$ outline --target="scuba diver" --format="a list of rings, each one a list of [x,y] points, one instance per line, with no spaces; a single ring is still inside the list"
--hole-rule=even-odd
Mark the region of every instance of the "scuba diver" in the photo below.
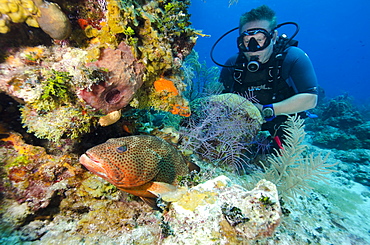
[[[288,22],[277,25],[275,12],[266,5],[263,5],[241,15],[239,27],[232,30],[222,36],[213,46],[211,52],[211,58],[218,65],[223,66],[219,80],[225,86],[224,93],[252,94],[257,99],[258,103],[254,103],[260,111],[265,120],[260,131],[268,131],[272,140],[272,148],[282,148],[282,143],[284,139],[282,125],[286,120],[288,114],[304,114],[304,111],[315,107],[317,103],[317,78],[312,64],[306,53],[296,46],[298,42],[293,39],[300,29],[297,24],[293,22]],[[221,65],[214,60],[212,55],[214,47],[227,34],[239,28],[239,35],[237,42],[239,52],[235,55],[228,59],[225,65]],[[290,39],[285,34],[278,36],[277,29],[282,26],[291,24],[296,26],[296,32]]]

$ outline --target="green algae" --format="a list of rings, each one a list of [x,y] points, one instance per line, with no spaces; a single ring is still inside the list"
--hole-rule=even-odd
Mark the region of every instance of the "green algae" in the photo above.
[[[44,81],[44,86],[43,91],[39,99],[33,103],[34,107],[38,110],[50,111],[55,109],[59,106],[66,104],[74,100],[74,96],[69,89],[69,84],[71,83],[72,77],[68,72],[63,72],[52,70],[50,75],[49,73]]]
[[[55,142],[59,141],[62,137],[67,137],[71,139],[77,139],[84,133],[90,132],[91,127],[95,125],[96,118],[94,114],[90,113],[86,113],[86,111],[78,102],[77,97],[73,90],[73,76],[69,73],[52,69],[51,71],[41,70],[42,78],[41,86],[42,90],[38,98],[31,103],[27,104],[20,108],[22,122],[29,133],[34,133],[36,137],[43,139],[47,139]],[[102,80],[103,71],[85,69],[86,76],[92,81],[98,80]]]
[[[5,169],[8,169],[12,167],[19,166],[27,165],[27,164],[31,163],[31,161],[27,155],[18,155],[18,156],[9,162],[5,165]]]

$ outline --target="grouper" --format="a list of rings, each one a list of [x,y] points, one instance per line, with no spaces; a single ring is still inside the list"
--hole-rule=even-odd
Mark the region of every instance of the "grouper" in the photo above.
[[[162,194],[175,191],[179,176],[186,176],[191,170],[200,171],[199,167],[193,163],[187,162],[179,151],[174,147],[161,138],[154,136],[140,135],[138,136],[130,136],[110,139],[104,143],[89,149],[80,158],[80,163],[84,165],[87,169],[101,177],[125,192],[138,196],[155,209],[157,209],[156,203],[156,199]]]

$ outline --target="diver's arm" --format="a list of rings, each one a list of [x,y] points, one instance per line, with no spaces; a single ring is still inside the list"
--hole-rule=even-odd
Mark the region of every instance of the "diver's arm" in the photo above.
[[[308,93],[301,93],[293,96],[280,102],[274,103],[272,104],[274,109],[275,116],[287,114],[292,114],[297,113],[314,108],[315,106],[316,108],[317,100],[317,96],[316,94]],[[255,104],[260,111],[262,111],[263,105],[259,104]]]
[[[312,64],[309,58],[305,52],[300,49],[295,47],[291,47],[285,60],[286,64],[284,64],[289,72],[288,76],[290,77],[293,82],[296,89],[297,93],[291,97],[279,102],[273,104],[275,115],[292,114],[301,112],[316,107],[317,101],[317,78]]]
[[[315,106],[316,108],[317,100],[317,96],[316,94],[308,93],[301,93],[293,96],[280,102],[275,103],[273,104],[275,115],[292,114],[297,113],[314,108]]]

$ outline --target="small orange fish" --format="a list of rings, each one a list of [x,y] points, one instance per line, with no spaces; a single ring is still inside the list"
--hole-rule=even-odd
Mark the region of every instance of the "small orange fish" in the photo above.
[[[80,163],[92,172],[105,179],[122,190],[129,193],[140,197],[153,208],[157,209],[156,200],[161,194],[168,192],[175,191],[178,176],[183,176],[194,170],[199,171],[199,167],[192,163],[187,164],[181,153],[163,139],[154,136],[142,135],[137,136],[132,136],[110,139],[106,142],[90,149],[80,157]]]

